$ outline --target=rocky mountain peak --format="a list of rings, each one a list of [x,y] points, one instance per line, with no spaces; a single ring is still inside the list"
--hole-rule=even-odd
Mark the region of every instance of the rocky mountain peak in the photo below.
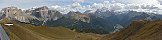
[[[72,12],[72,11],[68,13],[67,16],[72,19],[85,22],[89,23],[90,21],[90,16],[88,14],[84,14],[80,12]]]
[[[10,6],[12,7],[7,7],[2,9],[1,12],[1,13],[6,16],[3,16],[12,20],[17,20],[21,22],[29,22],[30,19],[35,19],[35,17],[29,15],[24,13],[21,9],[19,9],[16,7]]]
[[[0,11],[4,14],[5,14],[7,15],[5,16],[10,18],[18,15],[22,15],[23,13],[21,9],[19,9],[16,7],[11,6],[11,7],[4,8]]]
[[[57,19],[62,17],[62,14],[59,12],[55,10],[48,10],[50,9],[46,6],[41,7],[37,8],[34,10],[33,9],[31,15],[35,16],[36,17],[41,21],[53,20],[57,20]]]
[[[35,9],[42,10],[46,10],[50,9],[46,6],[42,6],[42,7],[35,8]]]

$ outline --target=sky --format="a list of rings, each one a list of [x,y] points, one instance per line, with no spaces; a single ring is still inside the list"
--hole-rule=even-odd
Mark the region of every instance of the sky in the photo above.
[[[58,5],[62,5],[60,6],[71,4],[77,2],[81,3],[83,5],[88,5],[93,3],[105,1],[103,0],[98,1],[96,0],[0,0],[0,5],[1,7],[0,8],[2,8],[10,6],[14,6],[22,8],[30,8],[36,6],[47,6]]]
[[[36,6],[47,6],[58,5],[63,6],[64,5],[68,5],[73,3],[78,2],[82,5],[92,5],[94,3],[100,3],[106,1],[114,2],[115,1],[115,2],[126,3],[127,4],[128,3],[147,3],[156,4],[157,2],[157,0],[4,0],[0,0],[0,5],[1,7],[0,8],[2,8],[10,6],[14,6],[22,8],[30,8]],[[147,1],[148,2],[146,2],[146,1]]]
[[[100,9],[104,7],[113,10],[111,9],[116,10],[122,10],[127,9],[131,9],[135,10],[133,9],[138,9],[139,12],[139,10],[142,11],[147,11],[145,10],[150,11],[155,11],[155,10],[159,12],[162,12],[162,8],[161,3],[162,5],[162,0],[0,0],[0,9],[7,7],[13,6],[17,7],[21,9],[29,9],[33,7],[47,6],[54,9],[58,10],[64,13],[66,13],[70,11],[78,11],[93,10]],[[141,9],[143,10],[140,10]]]

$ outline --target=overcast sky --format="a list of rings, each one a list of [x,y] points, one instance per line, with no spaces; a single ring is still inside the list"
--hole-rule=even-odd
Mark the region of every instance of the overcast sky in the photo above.
[[[90,5],[94,3],[99,3],[105,1],[116,2],[123,3],[127,3],[125,4],[130,3],[147,3],[152,4],[156,4],[160,1],[154,0],[0,0],[0,8],[2,8],[10,6],[15,6],[21,8],[26,8],[24,9],[29,8],[36,6],[46,6],[59,5],[60,6],[67,5],[71,4],[75,2],[78,2],[82,5]]]

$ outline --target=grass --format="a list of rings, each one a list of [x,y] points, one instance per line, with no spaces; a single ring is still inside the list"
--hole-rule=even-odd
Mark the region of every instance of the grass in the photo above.
[[[158,20],[155,21],[135,21],[131,23],[133,24],[131,24],[126,28],[122,30],[119,32],[108,35],[100,39],[103,40],[101,39],[108,40],[162,40],[162,21]]]
[[[82,33],[78,33],[63,27],[53,27],[39,26],[35,26],[28,24],[21,23],[13,22],[14,25],[13,26],[9,26],[1,25],[3,26],[5,30],[8,34],[11,40],[98,40],[96,39],[100,38],[100,36],[95,34]]]

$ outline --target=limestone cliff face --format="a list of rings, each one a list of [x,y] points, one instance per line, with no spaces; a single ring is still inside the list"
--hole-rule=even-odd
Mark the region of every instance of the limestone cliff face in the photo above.
[[[42,7],[37,8],[30,10],[23,10],[19,9],[16,7],[7,7],[2,9],[0,13],[0,16],[4,16],[5,14],[5,18],[8,18],[12,20],[17,20],[21,22],[30,22],[32,20],[37,20],[46,22],[47,21],[53,21],[58,19],[62,17],[62,14],[59,12],[55,10],[49,10],[48,7],[44,6]]]
[[[37,8],[36,8],[33,10],[27,12],[32,12],[28,14],[32,14],[31,15],[36,17],[41,21],[53,21],[58,19],[62,17],[62,14],[59,12],[55,10],[49,10],[49,8],[45,6]]]
[[[21,9],[19,9],[16,7],[6,7],[8,8],[4,8],[1,10],[1,14],[6,16],[4,17],[6,18],[10,18],[12,20],[17,20],[21,22],[29,22],[29,20],[36,19],[35,17],[29,15],[24,13]]]
[[[83,14],[79,12],[70,12],[67,14],[67,18],[68,17],[75,20],[85,22],[89,23],[90,21],[90,16],[87,14]]]
[[[23,14],[22,10],[17,8],[18,7],[8,7],[3,9],[2,8],[2,13],[7,15],[5,16],[11,18],[12,18],[16,16],[21,15]]]

